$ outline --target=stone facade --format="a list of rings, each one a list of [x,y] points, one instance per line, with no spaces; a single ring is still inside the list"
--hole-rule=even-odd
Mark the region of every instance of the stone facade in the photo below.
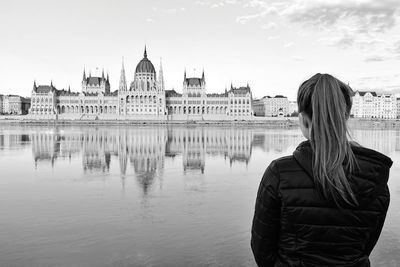
[[[275,117],[279,117],[288,116],[291,114],[290,111],[289,107],[290,107],[288,98],[284,96],[280,95],[276,95],[275,97],[265,96],[263,98],[255,100],[253,101],[254,111],[256,116]]]
[[[141,115],[151,115],[162,119],[166,114],[165,95],[165,91],[163,87],[163,83],[157,82],[156,72],[154,67],[150,60],[147,57],[147,52],[145,48],[144,57],[138,64],[134,75],[134,79],[131,83],[129,89],[126,85],[126,80],[124,66],[122,63],[121,76],[119,86],[119,115],[126,115],[130,116]],[[160,81],[163,81],[162,75],[162,68],[160,65]]]
[[[192,77],[188,78],[185,70],[184,77],[182,94],[172,90],[166,91],[166,103],[168,114],[168,119],[205,120],[211,120],[215,119],[220,120],[228,120],[249,119],[253,116],[252,101],[252,95],[250,86],[235,88],[231,85],[231,89],[222,93],[214,93],[210,94],[206,93],[206,83],[204,70],[201,77]]]
[[[376,92],[362,91],[356,91],[352,99],[353,102],[351,111],[351,115],[357,118],[370,118],[391,119],[395,119],[397,116],[397,102],[396,98],[394,94],[377,94]]]
[[[147,51],[145,47],[143,59],[137,64],[133,80],[128,88],[124,65],[122,61],[122,65],[118,91],[111,92],[109,76],[105,77],[103,70],[102,77],[86,76],[86,70],[83,74],[81,93],[73,92],[69,89],[57,90],[52,83],[48,86],[44,85],[37,86],[35,81],[32,92],[32,105],[29,112],[32,118],[73,119],[108,119],[123,120],[127,119],[138,120],[158,120],[162,121],[171,120],[247,120],[253,118],[252,99],[252,94],[249,86],[234,88],[231,84],[231,89],[222,93],[207,94],[204,70],[201,78],[195,77],[187,78],[185,70],[182,93],[178,93],[173,90],[165,90],[163,71],[161,63],[158,79],[154,66],[147,56]]]
[[[3,101],[4,97],[3,95],[0,95],[0,115],[3,114],[4,114],[3,105],[4,99]]]

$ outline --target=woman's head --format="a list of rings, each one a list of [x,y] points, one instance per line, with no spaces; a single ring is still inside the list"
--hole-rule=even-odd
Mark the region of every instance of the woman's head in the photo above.
[[[346,177],[343,163],[352,170],[355,160],[347,138],[348,131],[346,122],[349,117],[352,103],[351,99],[352,91],[350,87],[336,78],[328,74],[319,74],[319,73],[302,83],[298,91],[297,101],[299,114],[300,126],[304,136],[309,139],[313,150],[313,166],[314,178],[325,196],[332,199],[337,203],[345,202],[351,204],[356,204],[356,200]]]

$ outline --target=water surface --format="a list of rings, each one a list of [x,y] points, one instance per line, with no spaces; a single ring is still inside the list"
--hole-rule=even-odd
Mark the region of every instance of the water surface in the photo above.
[[[250,230],[256,194],[261,177],[268,164],[275,158],[290,154],[303,139],[298,129],[271,129],[242,127],[138,126],[19,126],[0,125],[0,237],[0,266],[201,266],[255,266],[250,247]],[[394,162],[390,176],[391,203],[384,229],[371,258],[373,266],[399,266],[400,258],[400,184],[397,178],[400,173],[400,132],[392,130],[354,130],[352,135],[360,144],[377,150],[391,157]]]

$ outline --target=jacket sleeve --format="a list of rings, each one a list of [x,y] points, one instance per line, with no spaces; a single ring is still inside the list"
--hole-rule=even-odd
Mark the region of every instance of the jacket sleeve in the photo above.
[[[366,245],[366,255],[370,255],[378,240],[382,230],[386,216],[387,211],[389,206],[390,198],[390,194],[388,186],[386,185],[382,193],[379,197],[380,199],[381,197],[382,209],[382,213],[378,215],[376,228],[373,231],[367,244]]]
[[[281,202],[278,191],[279,183],[279,176],[275,162],[272,162],[265,172],[260,183],[257,195],[255,210],[252,226],[251,235],[251,246],[256,262],[258,266],[273,266],[276,260],[278,253],[278,245],[280,225],[280,212]]]

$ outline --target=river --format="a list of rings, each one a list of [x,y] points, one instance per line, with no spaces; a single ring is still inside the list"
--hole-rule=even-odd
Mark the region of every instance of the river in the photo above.
[[[170,266],[255,266],[250,247],[250,229],[257,189],[264,170],[273,159],[290,154],[303,139],[299,129],[268,129],[260,127],[238,126],[122,126],[54,126],[8,125],[2,124],[0,128],[0,266]],[[399,266],[400,254],[400,130],[353,130],[352,135],[355,140],[367,147],[375,149],[391,157],[394,162],[390,175],[391,204],[381,237],[371,256],[372,266]]]

